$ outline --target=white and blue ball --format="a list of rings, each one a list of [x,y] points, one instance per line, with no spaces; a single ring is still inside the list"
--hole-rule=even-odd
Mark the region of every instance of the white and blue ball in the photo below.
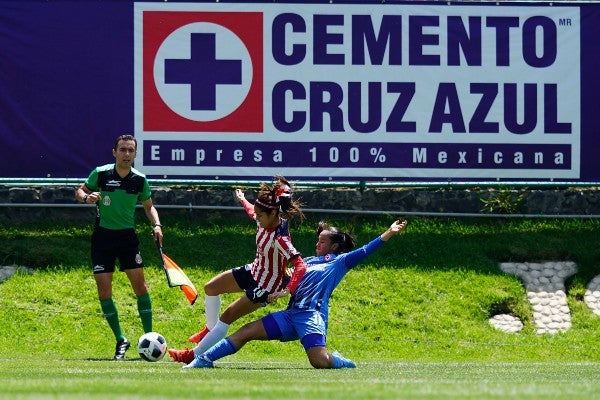
[[[160,333],[154,332],[149,332],[142,335],[139,339],[137,346],[137,350],[142,359],[151,362],[155,362],[161,360],[164,356],[167,350],[167,343],[164,337]]]

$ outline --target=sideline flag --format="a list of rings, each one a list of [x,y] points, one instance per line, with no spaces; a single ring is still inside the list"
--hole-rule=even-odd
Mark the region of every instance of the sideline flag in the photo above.
[[[193,284],[180,267],[164,253],[162,248],[157,241],[157,246],[162,262],[163,268],[165,272],[169,287],[175,287],[179,286],[184,293],[191,305],[193,305],[198,296],[197,291]]]

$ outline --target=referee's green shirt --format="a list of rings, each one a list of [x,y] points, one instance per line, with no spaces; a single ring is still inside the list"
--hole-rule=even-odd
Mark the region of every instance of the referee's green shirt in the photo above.
[[[130,173],[126,177],[122,178],[118,175],[115,169],[115,164],[109,164],[95,168],[91,173],[85,182],[86,187],[92,191],[99,191],[101,195],[101,199],[97,202],[99,217],[99,226],[108,229],[114,230],[134,228],[135,224],[135,209],[138,201],[143,202],[151,197],[151,193],[148,181],[145,176],[134,168],[132,168]]]

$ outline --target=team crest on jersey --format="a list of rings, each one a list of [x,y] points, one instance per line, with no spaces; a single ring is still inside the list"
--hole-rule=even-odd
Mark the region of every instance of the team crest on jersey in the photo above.
[[[106,195],[102,198],[103,205],[108,206],[110,206],[111,202],[111,200],[110,196]]]
[[[263,14],[259,12],[186,12],[144,11],[143,15],[142,34],[142,71],[138,71],[138,75],[143,77],[142,93],[143,131],[196,132],[263,132]]]

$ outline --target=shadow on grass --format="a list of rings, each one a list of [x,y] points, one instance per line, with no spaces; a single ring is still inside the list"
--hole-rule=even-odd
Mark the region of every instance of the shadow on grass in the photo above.
[[[494,219],[412,218],[405,232],[399,237],[395,237],[365,262],[374,268],[390,267],[401,268],[409,267],[424,271],[468,270],[484,274],[503,274],[497,265],[503,262],[574,261],[578,266],[578,276],[587,281],[600,272],[600,221]],[[163,217],[165,253],[183,268],[201,268],[209,271],[218,272],[252,262],[255,254],[254,232],[256,225],[242,213],[237,213],[235,218],[210,218],[177,216]],[[0,226],[0,239],[4,244],[0,248],[0,263],[6,265],[16,264],[36,268],[56,267],[75,268],[89,265],[89,241],[92,227],[89,223],[74,228],[69,221],[46,223],[42,221],[37,224],[28,223],[7,228]],[[350,216],[346,218],[338,216],[309,215],[302,225],[294,220],[291,225],[292,239],[295,246],[304,256],[314,255],[316,239],[316,226],[319,220],[325,219],[354,235],[360,247],[377,236],[398,216]],[[139,218],[138,225],[141,252],[146,265],[159,265],[160,261],[146,220]]]

